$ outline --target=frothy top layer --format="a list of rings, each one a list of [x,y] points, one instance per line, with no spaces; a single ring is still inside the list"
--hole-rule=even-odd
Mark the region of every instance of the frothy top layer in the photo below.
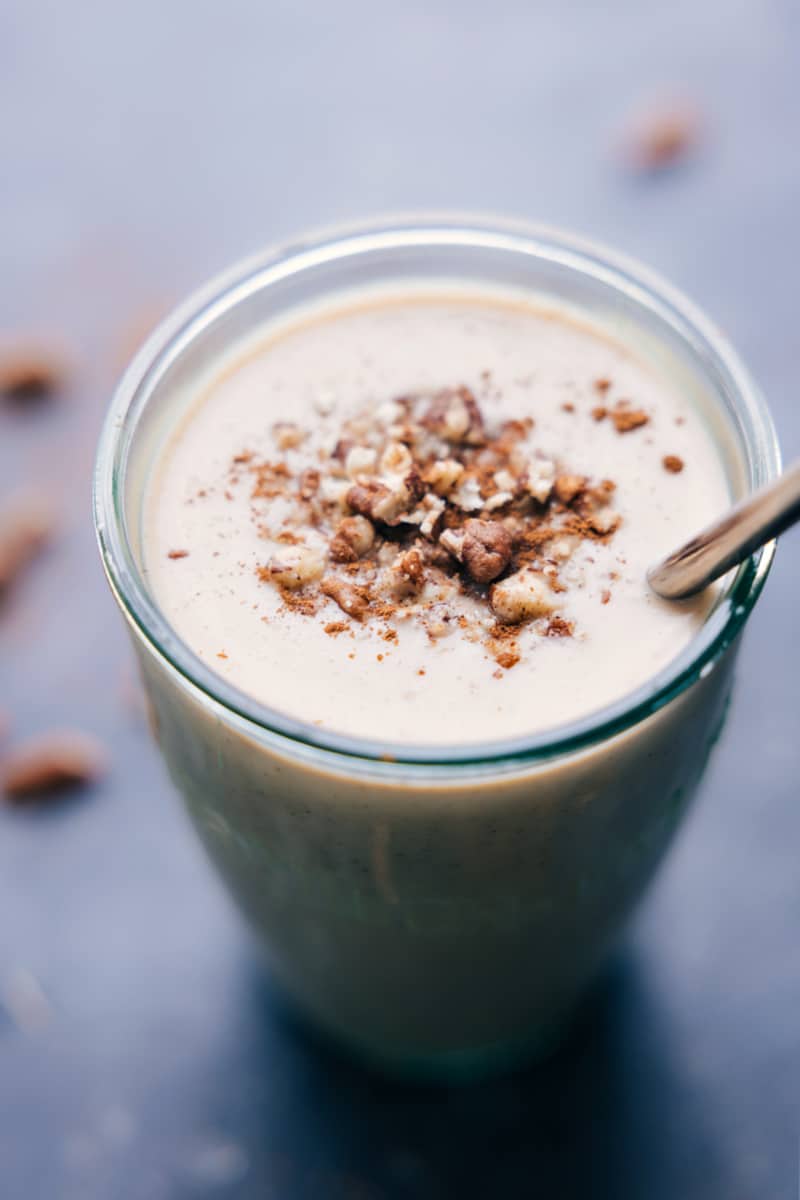
[[[526,304],[484,295],[419,295],[342,306],[274,331],[257,350],[219,373],[166,446],[151,481],[145,529],[145,566],[156,597],[179,635],[218,673],[272,708],[332,730],[389,742],[447,744],[500,739],[548,728],[619,699],[668,663],[692,637],[714,600],[711,593],[681,607],[662,603],[646,589],[645,567],[724,509],[729,495],[720,453],[699,412],[674,381],[598,330]]]

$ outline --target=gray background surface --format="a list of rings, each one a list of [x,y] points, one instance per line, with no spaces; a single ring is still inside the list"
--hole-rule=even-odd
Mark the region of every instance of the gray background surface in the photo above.
[[[310,226],[391,210],[436,207],[494,210],[573,227],[642,257],[693,295],[732,336],[770,397],[787,457],[800,449],[797,382],[800,8],[793,0],[634,0],[462,3],[273,2],[0,0],[0,327],[59,332],[77,361],[71,393],[52,408],[18,418],[0,411],[0,493],[27,482],[48,488],[63,510],[63,537],[15,593],[0,617],[0,701],[19,735],[67,722],[96,731],[113,749],[113,773],[94,793],[44,812],[0,812],[0,1194],[4,1200],[184,1200],[194,1196],[342,1200],[460,1197],[796,1197],[800,1042],[800,807],[798,803],[797,536],[788,536],[745,642],[733,711],[697,809],[569,1042],[554,1060],[525,1075],[484,1086],[445,1091],[386,1085],[314,1046],[282,1015],[244,932],[190,835],[133,703],[123,628],[100,576],[89,523],[88,482],[96,432],[117,370],[152,317],[230,260]],[[631,178],[615,158],[616,139],[633,111],[664,94],[690,97],[706,117],[707,140],[693,161],[657,179]],[[29,976],[39,982],[49,1010],[37,1029],[20,1028],[7,997]]]

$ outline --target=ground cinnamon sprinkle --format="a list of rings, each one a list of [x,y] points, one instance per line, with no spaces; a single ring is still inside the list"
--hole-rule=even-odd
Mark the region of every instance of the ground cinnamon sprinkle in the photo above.
[[[338,621],[330,621],[324,627],[324,632],[330,636],[338,636],[339,634],[347,631],[349,627],[346,622]]]
[[[167,557],[172,560],[182,559],[189,555],[189,551],[185,549],[176,549],[168,552]]]
[[[682,472],[685,465],[683,459],[676,455],[668,454],[663,457],[662,462],[663,467],[669,472],[676,474]]]

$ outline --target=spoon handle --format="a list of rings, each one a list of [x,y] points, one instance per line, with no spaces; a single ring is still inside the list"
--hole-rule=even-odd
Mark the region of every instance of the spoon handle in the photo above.
[[[701,590],[800,519],[800,460],[788,468],[778,479],[747,497],[726,514],[668,557],[651,567],[647,576],[650,585],[660,597],[674,600],[687,598]]]

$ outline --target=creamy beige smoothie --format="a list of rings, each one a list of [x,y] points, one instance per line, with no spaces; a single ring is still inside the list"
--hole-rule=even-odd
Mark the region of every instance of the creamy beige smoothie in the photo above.
[[[689,642],[715,599],[711,591],[688,606],[661,602],[647,589],[646,566],[718,515],[731,500],[724,464],[703,413],[680,385],[629,347],[577,318],[502,295],[410,293],[356,298],[276,328],[206,385],[165,447],[150,486],[144,541],[146,570],[155,596],[178,633],[221,676],[266,705],[331,731],[385,741],[447,745],[509,738],[563,723],[613,702],[654,675]]]
[[[475,1073],[538,1051],[565,1022],[592,973],[659,863],[691,798],[724,719],[739,629],[766,571],[754,566],[689,604],[667,605],[648,593],[644,571],[777,466],[769,422],[732,355],[678,297],[569,243],[441,224],[320,243],[247,270],[176,317],[130,370],[109,419],[100,458],[96,511],[103,558],[138,653],[159,745],[198,832],[268,954],[274,976],[316,1024],[391,1070]],[[757,467],[747,447],[747,428],[767,447]]]

